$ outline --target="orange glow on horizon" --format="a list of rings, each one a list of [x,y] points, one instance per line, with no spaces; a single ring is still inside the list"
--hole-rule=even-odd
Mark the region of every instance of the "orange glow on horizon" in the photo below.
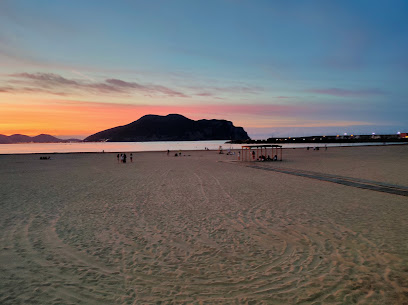
[[[0,123],[0,134],[9,135],[18,133],[33,136],[43,133],[59,136],[69,136],[74,135],[85,137],[97,132],[114,127],[128,124],[147,114],[166,115],[172,113],[177,113],[194,120],[203,119],[224,119],[232,121],[234,125],[246,128],[293,127],[347,126],[352,125],[363,125],[367,122],[320,121],[316,124],[316,121],[298,119],[291,114],[294,110],[299,111],[296,106],[275,105],[196,105],[138,105],[66,100],[46,100],[35,98],[28,99],[15,96],[10,96],[13,103],[0,103],[1,110]]]

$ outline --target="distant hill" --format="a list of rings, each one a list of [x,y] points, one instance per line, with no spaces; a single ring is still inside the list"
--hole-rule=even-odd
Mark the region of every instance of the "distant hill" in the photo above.
[[[135,121],[129,124],[108,129],[94,134],[83,140],[86,141],[133,142],[164,141],[188,141],[211,140],[243,140],[250,139],[248,135],[242,127],[235,127],[232,122],[224,120],[201,120],[195,121],[178,114],[170,114],[166,116],[152,115],[146,115]]]
[[[20,134],[16,134],[9,136],[1,135],[0,133],[0,144],[7,144],[28,143],[54,143],[75,142],[82,142],[82,140],[77,139],[73,139],[63,140],[47,134],[42,134],[32,137],[25,135]]]

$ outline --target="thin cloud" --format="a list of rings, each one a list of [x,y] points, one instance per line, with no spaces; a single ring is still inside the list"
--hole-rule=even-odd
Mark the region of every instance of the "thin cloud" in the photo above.
[[[231,86],[229,87],[223,87],[213,88],[213,90],[220,92],[227,92],[227,93],[231,92],[235,92],[249,94],[257,94],[262,91],[263,91],[263,88],[256,86]]]
[[[315,89],[305,90],[305,92],[318,94],[335,96],[340,97],[361,97],[378,96],[382,96],[386,94],[385,92],[379,89],[371,89],[355,90],[351,90],[336,88],[329,88],[327,89]]]
[[[50,90],[40,88],[24,87],[18,87],[18,88],[8,86],[10,87],[0,87],[0,93],[7,93],[16,94],[20,93],[27,94],[33,94],[44,93],[56,95],[61,96],[66,96],[69,94],[62,92],[58,92]]]
[[[96,94],[100,93],[107,94],[128,94],[137,93],[153,97],[161,96],[174,97],[189,97],[189,95],[177,90],[158,84],[144,84],[136,82],[131,82],[119,79],[109,78],[101,82],[95,81],[91,79],[70,79],[54,73],[27,73],[26,72],[7,75],[12,78],[9,82],[14,85],[13,92],[26,91],[28,87],[31,87],[33,92],[45,92],[57,95],[75,93],[87,93]],[[219,98],[219,95],[234,93],[239,94],[246,94],[255,95],[265,90],[261,87],[255,86],[234,86],[220,87],[216,86],[202,87],[188,87],[196,92],[194,96]]]
[[[13,88],[11,87],[0,87],[0,93],[8,93],[12,92]]]
[[[134,82],[129,82],[118,79],[107,79],[102,82],[98,82],[87,80],[81,80],[69,79],[57,74],[51,73],[17,73],[17,74],[8,75],[14,79],[9,82],[16,84],[22,84],[26,86],[31,86],[33,90],[43,91],[46,88],[48,93],[59,94],[61,90],[72,91],[79,91],[89,93],[126,94],[135,93],[139,93],[152,96],[188,97],[183,93],[161,85],[153,85],[151,84],[145,85]],[[22,92],[28,89],[14,87],[14,91],[18,91],[20,89]]]
[[[190,89],[199,91],[194,95],[203,97],[214,96],[225,93],[227,94],[231,93],[246,94],[254,95],[259,94],[259,93],[264,91],[264,88],[257,86],[247,86],[243,85],[245,86],[235,86],[219,87],[215,86],[195,87],[189,87]]]
[[[123,111],[127,113],[137,110],[137,112],[143,113],[160,114],[176,113],[185,114],[211,114],[215,113],[242,114],[259,115],[263,116],[268,115],[286,115],[291,114],[314,113],[318,110],[324,108],[321,104],[296,105],[266,104],[209,104],[205,105],[201,104],[188,105],[144,104],[113,103],[81,101],[63,100],[55,100],[52,102],[48,101],[49,104],[56,105],[59,107],[68,107],[74,109],[92,109],[91,114],[97,109],[109,109],[109,111]]]
[[[67,79],[59,75],[52,73],[37,73],[33,74],[27,73],[18,73],[16,74],[11,74],[10,76],[12,77],[32,80],[40,84],[47,85],[47,86],[51,85],[70,86],[79,86],[82,84],[76,81]]]
[[[148,88],[149,92],[154,93],[161,93],[168,96],[175,96],[182,97],[186,97],[188,96],[182,93],[171,89],[164,86],[158,85],[150,85],[145,87]]]
[[[270,104],[210,104],[204,105],[200,104],[190,105],[172,105],[158,104],[154,105],[138,104],[116,103],[91,102],[79,101],[61,101],[55,103],[63,106],[82,107],[89,109],[100,109],[105,108],[128,111],[136,110],[143,113],[162,114],[174,113],[187,114],[200,114],[205,115],[217,113],[217,114],[224,113],[262,116],[275,115],[288,115],[293,114],[300,115],[300,114],[321,112],[326,110],[323,105],[310,103],[306,105],[292,105]]]
[[[178,91],[173,90],[164,86],[158,85],[142,85],[138,83],[134,82],[127,82],[122,80],[116,79],[107,79],[106,82],[116,87],[117,88],[126,88],[133,89],[153,94],[159,92],[157,93],[161,93],[165,95],[172,96],[186,97],[188,96]]]
[[[122,88],[130,88],[141,89],[145,89],[145,87],[137,83],[133,82],[127,82],[122,80],[116,79],[107,79],[106,82],[114,86]]]

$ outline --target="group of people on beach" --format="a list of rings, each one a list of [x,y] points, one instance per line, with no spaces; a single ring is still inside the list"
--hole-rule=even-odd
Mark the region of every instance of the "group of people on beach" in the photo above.
[[[182,156],[182,151],[180,150],[174,154],[175,157]],[[170,154],[170,150],[167,150],[167,156],[171,155]],[[189,154],[188,156],[190,156]]]
[[[117,154],[117,159],[118,163],[126,163],[127,159],[127,157],[126,153],[120,153],[122,154]],[[130,161],[133,162],[133,155],[134,154],[130,153]]]
[[[312,148],[314,149],[312,150],[319,150],[319,147],[317,146]],[[327,145],[324,146],[324,147],[327,152]],[[309,148],[311,147],[307,147],[307,150],[311,149]]]
[[[260,156],[259,156],[257,160],[260,161],[277,161],[278,159],[277,155],[275,155],[272,159],[269,154],[267,157],[263,155],[262,155]]]

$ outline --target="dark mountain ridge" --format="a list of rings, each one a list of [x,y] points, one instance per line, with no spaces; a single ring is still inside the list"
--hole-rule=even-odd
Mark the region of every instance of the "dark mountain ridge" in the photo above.
[[[235,127],[232,122],[225,120],[201,120],[195,121],[178,114],[170,114],[166,116],[152,115],[145,115],[138,120],[126,125],[112,128],[96,133],[83,140],[86,141],[133,142],[164,141],[188,141],[211,140],[245,140],[250,138],[242,127]]]
[[[76,142],[81,142],[81,140],[75,139],[70,139],[66,140],[60,139],[50,135],[46,134],[42,134],[32,137],[25,135],[20,134],[16,134],[9,136],[1,135],[0,133],[0,144],[7,144],[28,143],[53,143]]]

